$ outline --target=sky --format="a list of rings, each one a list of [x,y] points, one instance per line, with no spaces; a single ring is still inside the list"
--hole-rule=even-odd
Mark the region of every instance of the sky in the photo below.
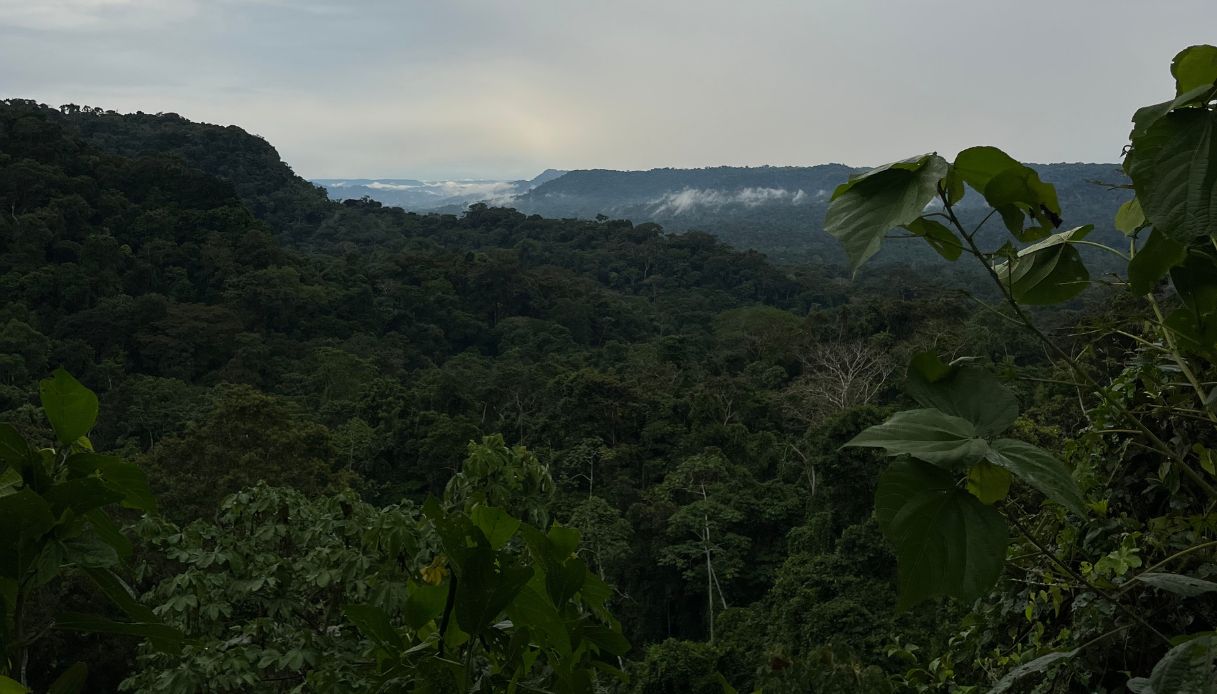
[[[513,0],[0,0],[0,97],[95,106],[121,111],[174,112],[194,120],[240,126],[269,140],[297,173],[309,178],[530,178],[546,168],[646,169],[663,166],[877,164],[933,150],[948,156],[975,144],[997,145],[1023,161],[1117,161],[1135,108],[1173,96],[1169,62],[1178,49],[1217,40],[1217,3],[1212,0],[1018,0]]]

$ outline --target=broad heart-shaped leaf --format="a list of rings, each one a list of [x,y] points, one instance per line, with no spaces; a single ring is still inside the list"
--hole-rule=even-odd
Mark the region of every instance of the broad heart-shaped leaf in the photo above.
[[[946,366],[934,354],[924,353],[915,356],[909,367],[906,386],[909,395],[922,405],[971,422],[979,435],[992,435],[1001,433],[1010,427],[1018,416],[1019,406],[1015,394],[986,369],[970,365]]]
[[[20,683],[15,680],[4,676],[0,676],[0,694],[27,694],[31,691]]]
[[[478,505],[471,512],[471,520],[485,534],[492,548],[496,550],[501,549],[516,532],[521,525],[521,521],[517,520],[501,509],[483,505]]]
[[[435,585],[410,581],[407,598],[403,614],[406,625],[415,630],[440,617],[444,608],[449,586],[444,584]]]
[[[116,574],[112,570],[104,568],[86,568],[84,572],[93,580],[98,589],[129,617],[136,622],[151,623],[161,622],[152,609],[139,602],[131,588]]]
[[[928,244],[941,256],[950,261],[955,261],[960,257],[962,250],[962,244],[952,231],[944,225],[934,220],[923,217],[919,218],[905,225],[906,229],[912,233],[925,239]]]
[[[982,194],[993,208],[998,211],[1009,230],[1023,241],[1043,233],[1024,231],[1024,217],[1029,216],[1037,220],[1043,230],[1059,226],[1061,210],[1055,188],[1041,180],[1034,170],[1024,165],[996,147],[980,146],[961,151],[957,156],[952,168],[968,185]]]
[[[1146,225],[1145,217],[1139,201],[1134,196],[1118,208],[1114,221],[1115,228],[1126,236],[1130,236]]]
[[[1192,250],[1185,261],[1170,270],[1171,281],[1184,306],[1173,312],[1167,319],[1166,324],[1180,338],[1180,345],[1190,351],[1212,354],[1217,345],[1217,258],[1208,253]]]
[[[123,498],[123,494],[112,490],[98,477],[87,477],[85,478],[70,479],[54,484],[45,492],[44,498],[52,504],[53,509],[57,514],[68,508],[79,514],[117,502]]]
[[[95,394],[79,382],[63,369],[59,368],[54,371],[51,377],[40,381],[40,395],[43,408],[61,444],[70,444],[88,433],[94,424],[98,414],[98,400]]]
[[[55,523],[51,508],[43,498],[29,489],[23,489],[15,493],[0,497],[0,572],[0,576],[15,579],[21,578],[39,553],[42,536],[52,529]]]
[[[534,641],[555,651],[563,658],[569,658],[572,650],[571,640],[567,627],[558,610],[546,596],[529,586],[525,586],[506,611],[515,626],[528,628],[533,634]]]
[[[925,207],[936,195],[938,182],[946,175],[947,162],[936,154],[929,154],[881,167],[852,178],[834,191],[825,222],[825,229],[841,242],[854,271],[879,250],[883,236],[890,230],[912,222],[920,217]]]
[[[24,438],[12,425],[5,423],[0,423],[0,471],[7,467],[20,471],[30,458],[32,451],[29,445]]]
[[[941,183],[943,189],[946,194],[947,203],[954,206],[964,199],[966,192],[966,187],[965,182],[962,176],[953,165],[949,165],[947,173]]]
[[[1000,172],[989,181],[983,191],[986,201],[999,212],[1009,231],[1022,241],[1029,241],[1041,238],[1050,230],[1060,225],[1061,210],[1055,189],[1051,184],[1044,183],[1036,172],[1028,167],[1020,165]],[[1025,228],[1024,216],[1038,223],[1039,227]]]
[[[1176,55],[1171,66],[1171,73],[1175,77],[1177,95],[1181,96],[1200,88],[1212,89],[1217,79],[1217,47],[1210,45],[1197,45],[1186,48]]]
[[[1128,682],[1129,689],[1138,694],[1217,694],[1217,674],[1214,670],[1214,661],[1217,656],[1217,636],[1208,635],[1191,639],[1173,648],[1155,665],[1149,678],[1135,678]]]
[[[894,545],[898,564],[899,586],[899,608],[904,609],[934,595],[945,594],[967,602],[977,599],[989,591],[997,580],[1005,560],[1008,536],[1005,520],[999,513],[956,485],[956,476],[927,463],[911,459],[902,459],[893,463],[880,477],[876,493],[876,517],[884,533]]]
[[[1217,583],[1210,581],[1182,575],[1166,573],[1147,573],[1136,575],[1135,579],[1157,588],[1185,597],[1193,597],[1212,592],[1217,592]]]
[[[1026,676],[1044,672],[1057,663],[1072,658],[1078,653],[1078,648],[1074,650],[1050,653],[1013,668],[994,685],[988,694],[1003,694],[1009,691],[1020,680]]]
[[[401,650],[403,643],[397,632],[393,627],[387,613],[378,606],[369,604],[352,604],[344,607],[343,612],[350,621],[367,637],[379,647],[390,653],[395,653]]]
[[[1079,254],[1070,242],[1081,240],[1094,228],[1091,224],[1055,234],[1046,239],[1021,250],[1012,261],[998,265],[994,269],[1000,279],[1010,290],[1016,300],[1022,303],[1035,305],[1059,303],[1070,299],[1079,294],[1088,286],[1089,274]]]
[[[47,688],[47,694],[78,694],[84,692],[88,674],[88,666],[82,662],[76,662],[65,671]]]
[[[1011,439],[999,439],[990,443],[986,461],[1004,468],[1048,497],[1083,519],[1086,514],[1080,492],[1068,469],[1048,452],[1031,444]]]
[[[162,623],[119,622],[103,617],[79,613],[67,612],[59,615],[56,619],[55,628],[73,631],[126,635],[144,638],[156,649],[165,652],[173,652],[179,649],[185,638],[181,631]]]
[[[1184,262],[1188,255],[1187,246],[1153,229],[1142,247],[1130,261],[1128,267],[1128,276],[1131,290],[1138,296],[1148,294],[1166,276],[1171,268]]]
[[[982,194],[990,181],[1001,172],[1011,169],[1026,168],[1022,164],[998,148],[989,146],[980,146],[966,149],[958,153],[951,170],[971,187]]]
[[[99,455],[91,453],[78,453],[69,457],[66,462],[72,478],[83,478],[97,474],[107,488],[119,494],[123,506],[152,513],[156,512],[156,502],[148,484],[146,476],[138,466],[116,457]]]
[[[1146,218],[1156,230],[1178,241],[1185,242],[1213,234],[1217,227],[1217,190],[1217,113],[1204,109],[1185,108],[1171,112],[1159,118],[1135,139],[1125,162],[1125,168],[1132,181]]]
[[[988,444],[978,436],[975,427],[965,419],[948,415],[936,409],[921,409],[898,412],[882,424],[867,428],[844,445],[851,447],[866,447],[883,448],[889,456],[908,455],[950,470],[962,470],[983,458],[988,451]]]

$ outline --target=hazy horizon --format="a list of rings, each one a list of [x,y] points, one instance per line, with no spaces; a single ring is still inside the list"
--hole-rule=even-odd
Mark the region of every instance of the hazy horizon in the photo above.
[[[308,178],[529,179],[548,168],[625,170],[842,163],[863,167],[930,150],[949,156],[972,144],[995,144],[1022,160],[1044,162],[1118,161],[1133,109],[1169,97],[1169,59],[1182,47],[1204,41],[1217,18],[1217,5],[1191,0],[1171,4],[1194,19],[1181,27],[1166,13],[1145,15],[1129,1],[1056,4],[1038,0],[1007,6],[940,0],[894,5],[869,2],[629,2],[590,6],[544,0],[521,5],[484,2],[421,3],[254,0],[0,0],[0,57],[6,66],[0,97],[30,98],[53,105],[73,103],[123,111],[174,112],[193,120],[240,126],[269,140],[298,174]]]

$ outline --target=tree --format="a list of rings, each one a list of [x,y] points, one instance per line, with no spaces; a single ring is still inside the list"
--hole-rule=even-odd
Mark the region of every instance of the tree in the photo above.
[[[748,537],[737,532],[738,527],[748,515],[738,504],[740,487],[747,486],[747,474],[737,466],[731,465],[720,453],[709,451],[686,459],[673,469],[651,493],[655,499],[669,505],[673,509],[665,524],[669,542],[660,553],[660,561],[678,568],[687,580],[704,585],[707,607],[706,615],[710,643],[714,641],[715,602],[725,609],[729,606],[719,580],[730,580],[743,569],[746,553],[751,543]]]
[[[162,439],[142,459],[170,520],[185,521],[210,515],[225,496],[263,480],[270,480],[308,492],[319,492],[339,480],[334,468],[335,455],[328,430],[298,411],[287,401],[263,394],[247,386],[222,386],[213,391],[209,410],[192,422],[185,433]]]

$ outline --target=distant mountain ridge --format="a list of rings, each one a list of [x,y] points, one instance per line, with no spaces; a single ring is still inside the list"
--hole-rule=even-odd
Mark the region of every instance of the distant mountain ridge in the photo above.
[[[548,217],[593,219],[599,216],[660,224],[671,231],[701,230],[709,232],[738,247],[759,250],[773,257],[796,261],[842,262],[843,258],[838,244],[821,230],[832,191],[852,174],[866,169],[837,163],[801,167],[714,167],[695,169],[659,168],[640,172],[597,169],[558,172],[551,170],[511,192],[478,198],[476,194],[443,198],[431,193],[417,193],[405,183],[397,190],[386,181],[346,181],[347,186],[323,181],[331,195],[352,198],[367,196],[384,204],[422,211],[459,213],[476,201]],[[1118,207],[1130,193],[1113,185],[1125,182],[1118,164],[1058,163],[1033,165],[1043,179],[1056,185],[1067,225],[1096,224],[1098,238],[1119,239],[1111,223]],[[966,197],[959,209],[962,218],[976,222],[987,211],[978,195]],[[427,194],[428,207],[411,206],[406,197]],[[932,256],[928,248],[911,248],[909,259]]]
[[[515,198],[563,175],[565,171],[548,169],[531,180],[466,179],[434,180],[380,178],[376,179],[349,178],[345,179],[312,179],[313,183],[324,187],[332,198],[340,200],[368,197],[387,205],[397,206],[410,211],[424,212],[462,208],[477,202],[496,204],[510,204]]]

